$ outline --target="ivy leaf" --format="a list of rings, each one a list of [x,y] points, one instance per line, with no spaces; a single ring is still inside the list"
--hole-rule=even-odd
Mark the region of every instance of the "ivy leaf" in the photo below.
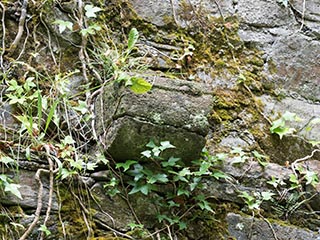
[[[183,230],[187,228],[187,224],[185,222],[181,221],[180,220],[178,224],[179,226],[179,230]]]
[[[186,196],[190,196],[190,191],[186,189],[178,189],[177,194],[177,196],[186,195]]]
[[[96,13],[102,10],[101,8],[93,6],[94,5],[87,5],[84,7],[86,12],[85,14],[87,18],[95,18],[97,17]]]
[[[170,157],[168,160],[169,161],[165,161],[161,162],[161,165],[165,168],[169,166],[171,167],[178,166],[180,165],[177,165],[177,162],[181,159],[179,158]]]
[[[230,177],[223,172],[216,170],[218,171],[213,171],[215,172],[211,175],[218,180],[221,178],[224,179],[229,179]]]
[[[100,31],[102,28],[98,25],[94,24],[92,25],[91,25],[87,28],[82,29],[80,32],[83,36],[87,36],[88,34],[93,35],[98,31]]]
[[[124,163],[118,163],[116,164],[116,168],[120,168],[122,167],[124,171],[125,172],[129,169],[131,165],[137,163],[137,161],[132,160],[128,160]]]
[[[69,135],[65,137],[63,141],[63,144],[66,145],[71,145],[75,143],[75,142],[71,136]]]
[[[273,196],[277,194],[268,191],[266,192],[262,192],[261,195],[263,200],[267,201],[272,199],[272,195]]]
[[[209,168],[210,168],[212,164],[209,162],[204,161],[202,162],[201,163],[200,167],[198,171],[193,174],[196,176],[200,176],[208,174],[210,174]]]
[[[58,25],[59,31],[59,33],[63,33],[66,29],[69,29],[71,31],[73,28],[73,23],[69,21],[65,21],[61,20],[57,19],[59,20],[55,20],[53,23],[57,25]]]
[[[163,141],[160,143],[161,147],[160,146],[161,150],[163,150],[171,148],[177,148],[168,141]]]
[[[90,171],[93,171],[97,166],[97,164],[95,163],[87,163],[86,165],[86,169]]]
[[[44,232],[46,236],[48,236],[52,233],[51,232],[45,225],[41,225],[38,229],[40,231]]]
[[[149,186],[148,184],[142,185],[138,185],[138,184],[134,186],[133,189],[127,194],[133,194],[139,192],[143,193],[144,195],[148,195],[150,188],[149,190]]]
[[[142,152],[141,151],[141,155],[147,157],[145,158],[149,158],[153,155],[151,154],[152,152],[150,150],[146,150]]]
[[[5,184],[5,188],[4,190],[5,192],[9,192],[16,196],[17,197],[22,200],[23,199],[19,190],[20,187],[22,187],[18,184],[8,183]]]
[[[96,155],[96,159],[98,163],[101,162],[105,164],[106,166],[109,162],[109,160],[107,160],[105,156],[101,153],[97,153]]]
[[[138,94],[142,94],[147,92],[152,89],[152,85],[143,78],[139,77],[131,77],[130,79],[131,83],[130,88],[134,93]]]
[[[151,176],[149,180],[148,179],[148,183],[152,184],[156,183],[156,182],[167,183],[169,180],[166,174],[157,174],[152,176]]]
[[[312,171],[306,171],[305,175],[306,181],[307,179],[306,185],[309,185],[310,184],[315,187],[315,184],[316,186],[319,182],[318,177],[316,173]]]

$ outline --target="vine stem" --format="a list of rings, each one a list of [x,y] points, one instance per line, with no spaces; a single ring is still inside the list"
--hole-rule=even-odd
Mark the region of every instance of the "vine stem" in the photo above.
[[[25,240],[37,224],[37,223],[39,219],[42,208],[42,200],[43,190],[43,186],[40,175],[44,170],[45,169],[38,169],[36,173],[35,178],[39,185],[38,195],[37,206],[35,214],[35,216],[32,223],[30,224],[28,228],[24,233],[19,239],[20,240]]]
[[[47,208],[46,215],[44,222],[44,227],[48,220],[50,215],[52,204],[53,191],[54,175],[60,169],[53,170],[53,163],[50,157],[50,147],[49,145],[45,145],[43,146],[46,151],[47,158],[49,165],[49,170],[45,169],[38,169],[35,175],[35,178],[39,185],[38,191],[37,202],[37,206],[34,219],[22,236],[18,239],[21,240],[25,240],[35,227],[37,223],[39,220],[43,204],[42,200],[43,194],[43,184],[41,180],[41,173],[50,173],[49,194],[48,204]],[[43,235],[41,233],[40,239],[43,239]]]
[[[0,2],[0,5],[2,9],[2,15],[1,19],[2,25],[3,36],[2,43],[2,50],[0,56],[0,66],[4,73],[3,59],[3,55],[5,52],[5,43],[6,35],[5,18],[5,14],[6,10],[4,5]]]
[[[24,31],[24,25],[27,13],[28,0],[24,0],[22,5],[20,19],[19,18],[18,32],[15,38],[8,51],[9,51],[9,55],[12,55],[15,50],[17,47],[20,41]]]

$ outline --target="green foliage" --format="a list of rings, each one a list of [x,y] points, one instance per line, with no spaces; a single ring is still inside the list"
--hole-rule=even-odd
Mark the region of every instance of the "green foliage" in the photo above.
[[[137,29],[136,28],[132,28],[129,33],[128,42],[127,51],[126,56],[128,56],[131,52],[135,46],[135,44],[136,44],[139,37],[139,33]]]
[[[12,194],[18,198],[22,200],[22,197],[20,191],[19,192],[20,185],[18,184],[13,183],[13,180],[6,175],[4,174],[0,174],[0,187],[6,192],[8,192]]]
[[[44,225],[41,225],[38,229],[39,231],[44,232],[46,236],[47,236],[51,235],[51,231]]]
[[[166,223],[170,225],[177,225],[180,230],[185,229],[187,225],[182,219],[179,209],[183,208],[180,201],[177,201],[176,198],[180,198],[185,199],[185,204],[193,204],[202,210],[213,214],[214,212],[204,195],[200,194],[194,194],[196,190],[202,187],[201,180],[205,177],[212,177],[216,179],[230,179],[227,175],[221,171],[214,169],[215,164],[219,164],[227,156],[224,154],[219,154],[215,156],[210,155],[204,148],[203,154],[203,158],[193,162],[193,167],[185,167],[180,158],[176,158],[172,156],[167,159],[162,158],[162,154],[165,150],[176,148],[168,141],[162,141],[159,145],[151,141],[145,146],[149,148],[141,153],[144,164],[134,160],[129,160],[123,163],[117,163],[115,168],[120,169],[132,178],[127,182],[131,187],[129,194],[141,193],[150,196],[153,191],[155,193],[162,192],[163,184],[175,186],[172,190],[165,191],[161,197],[159,195],[156,200],[162,208],[157,217],[160,223]],[[116,186],[112,180],[106,186],[109,190]],[[152,166],[148,165],[152,162]]]
[[[143,78],[141,77],[130,77],[126,83],[126,86],[130,86],[130,88],[134,93],[138,94],[142,94],[147,92],[152,89],[152,85]]]
[[[294,128],[292,128],[287,125],[289,121],[290,122],[295,121],[300,121],[301,119],[294,113],[289,112],[287,111],[278,119],[274,121],[273,122],[271,127],[270,128],[271,133],[275,133],[275,134],[279,135],[279,136],[281,140],[284,135],[292,134],[297,130]]]
[[[263,201],[271,201],[273,200],[273,196],[277,195],[276,194],[269,191],[265,191],[260,193],[258,192],[253,193],[253,195],[251,195],[244,191],[241,191],[239,195],[237,196],[241,197],[249,209],[250,210],[260,210],[260,207]]]
[[[53,23],[57,25],[58,25],[59,31],[61,33],[62,33],[67,29],[71,31],[72,31],[73,27],[73,23],[69,21],[66,21],[58,19],[53,22]]]
[[[87,5],[84,7],[85,11],[85,16],[88,18],[95,18],[97,17],[96,13],[102,11],[102,9],[98,7],[96,7],[92,5]]]

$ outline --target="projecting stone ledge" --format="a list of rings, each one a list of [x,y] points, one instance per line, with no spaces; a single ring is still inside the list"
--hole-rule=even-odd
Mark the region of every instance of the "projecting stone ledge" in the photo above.
[[[177,148],[168,150],[166,157],[172,156],[179,157],[188,162],[199,158],[202,148],[204,147],[209,127],[207,116],[210,113],[212,101],[212,92],[210,86],[203,84],[182,80],[177,80],[156,76],[144,78],[154,85],[152,90],[144,94],[136,94],[132,92],[127,88],[118,84],[111,84],[105,87],[103,93],[97,100],[95,104],[96,116],[96,131],[105,149],[115,160],[119,161],[131,159],[140,159],[142,151],[146,149],[145,145],[152,139],[157,145],[161,141],[169,141]]]

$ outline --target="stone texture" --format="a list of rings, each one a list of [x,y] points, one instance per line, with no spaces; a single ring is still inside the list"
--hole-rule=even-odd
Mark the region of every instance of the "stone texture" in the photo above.
[[[274,82],[276,88],[284,89],[288,95],[293,92],[307,99],[314,101],[320,101],[320,65],[319,61],[320,49],[320,42],[312,39],[299,33],[285,37],[284,37],[274,43],[271,50],[267,52],[269,61],[268,71],[272,73],[268,76],[270,81]]]
[[[11,194],[6,194],[0,197],[0,202],[6,205],[18,205],[23,208],[32,209],[36,209],[37,207],[38,192],[39,188],[38,183],[35,179],[35,172],[23,170],[19,170],[19,175],[17,181],[20,186],[19,190],[23,199],[21,200],[18,198]],[[42,202],[48,202],[49,188],[48,175],[44,174],[41,174],[41,178],[43,185],[43,189]],[[52,201],[52,210],[57,212],[58,208],[57,197],[55,193],[54,193]],[[47,208],[46,204],[43,204],[43,212]],[[12,172],[7,175],[13,177],[15,174]]]
[[[275,120],[281,116],[281,115],[287,111],[297,114],[298,117],[301,118],[301,121],[296,121],[288,123],[291,127],[293,127],[298,131],[297,134],[302,137],[308,140],[315,140],[320,139],[320,124],[313,124],[311,130],[307,129],[308,124],[312,119],[320,117],[320,105],[309,102],[303,99],[286,98],[280,101],[267,95],[260,96],[260,100],[264,103],[264,113],[268,116],[273,120]]]
[[[99,99],[96,104],[96,115],[101,117],[97,121],[97,134],[101,136],[101,140],[112,157],[117,160],[140,159],[142,151],[146,149],[145,145],[151,140],[154,140],[158,145],[160,141],[170,141],[176,148],[176,150],[171,150],[167,153],[188,161],[193,160],[198,158],[205,143],[205,137],[209,129],[209,124],[207,120],[207,116],[210,111],[212,97],[209,88],[202,84],[181,80],[176,80],[155,76],[147,78],[153,85],[153,89],[149,92],[145,94],[135,94],[122,86],[110,85],[104,89],[103,104],[103,110],[101,110],[101,105]]]
[[[283,225],[276,223],[271,223],[271,227],[266,221],[260,219],[247,216],[239,215],[240,214],[229,213],[226,218],[228,225],[228,229],[231,236],[238,240],[258,240],[263,239],[267,240],[276,239],[283,239],[308,240],[315,240],[320,239],[320,234],[310,231],[292,226]]]

